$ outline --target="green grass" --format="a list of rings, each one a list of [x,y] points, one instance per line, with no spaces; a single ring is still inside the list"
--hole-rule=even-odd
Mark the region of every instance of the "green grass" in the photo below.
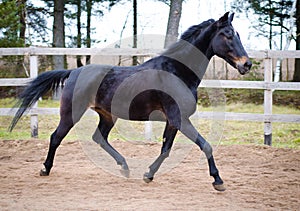
[[[59,107],[60,103],[59,101],[48,99],[43,99],[38,101],[38,107],[44,108],[42,107],[49,108],[55,108]],[[0,99],[0,107],[3,108],[10,108],[14,106],[16,102],[17,102],[15,98],[2,98],[4,99]]]
[[[8,129],[10,123],[13,117],[7,116],[1,116],[0,119],[0,139],[3,140],[27,140],[31,139],[30,122],[30,118],[27,114],[20,119],[20,120],[12,132],[9,132]],[[38,123],[38,127],[39,139],[48,139],[51,134],[56,128],[58,124],[59,120],[59,115],[45,115],[41,116],[41,115],[37,117],[39,121]],[[77,137],[73,130],[67,135],[66,139],[71,140],[77,140]]]
[[[226,105],[225,108],[226,112],[230,112],[249,113],[264,113],[264,108],[263,104],[255,104],[249,103],[245,104],[241,103],[234,103],[232,104]],[[272,113],[275,114],[300,114],[300,109],[296,109],[293,107],[289,106],[277,105],[273,105],[272,109]]]
[[[259,122],[233,121],[224,121],[197,119],[193,121],[198,131],[209,141],[213,144],[221,144],[225,145],[240,144],[257,144],[262,145],[264,140],[264,124]],[[300,125],[293,123],[272,123],[273,135],[273,147],[279,147],[300,149]],[[30,128],[30,120],[29,116],[23,116],[12,133],[8,132],[7,129],[12,117],[2,117],[0,119],[0,140],[27,140],[31,139]],[[131,122],[120,120],[110,134],[110,140],[121,139],[119,140],[130,139],[144,140],[143,131],[144,127],[144,122]],[[94,129],[97,125],[98,119],[96,116],[90,117],[83,118],[80,122],[66,137],[67,140],[74,140],[91,139]],[[48,139],[51,134],[55,129],[59,121],[59,115],[44,115],[39,117],[39,139]],[[216,110],[229,112],[256,113],[263,113],[263,105],[250,103],[232,103]],[[273,113],[280,114],[300,114],[300,110],[291,106],[277,105],[273,105]],[[158,141],[162,141],[162,136],[164,124],[154,123],[154,138]],[[59,107],[59,101],[43,100],[39,103],[39,107]],[[13,99],[0,99],[0,107],[10,107],[14,104]],[[215,110],[213,107],[202,106],[198,105],[198,111],[208,111]],[[177,141],[186,141],[185,137],[179,133],[176,138]]]
[[[211,106],[212,102],[212,97],[216,94],[218,100],[222,99],[222,97],[226,97],[226,104],[234,104],[238,103],[247,104],[254,104],[259,105],[263,104],[264,96],[264,90],[246,89],[220,89],[198,88],[198,96],[199,100],[198,103],[203,106]],[[299,91],[279,91],[277,90],[273,92],[273,105],[280,106],[285,106],[300,110],[300,104]]]
[[[229,145],[234,144],[256,144],[261,145],[264,141],[264,123],[252,122],[226,121],[226,122],[225,129],[223,133],[223,139],[221,140],[221,144]],[[299,124],[291,123],[272,123],[272,146],[277,147],[289,148],[293,148],[300,149],[300,131]]]

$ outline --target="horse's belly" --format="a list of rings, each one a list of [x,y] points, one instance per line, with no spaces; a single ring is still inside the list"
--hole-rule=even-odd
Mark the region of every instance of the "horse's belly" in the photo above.
[[[165,116],[164,111],[160,97],[158,92],[154,90],[148,90],[143,92],[132,98],[127,98],[122,100],[118,99],[119,100],[112,99],[111,106],[110,110],[113,115],[123,119],[141,121],[146,121],[150,120],[155,121],[165,121],[166,117]]]

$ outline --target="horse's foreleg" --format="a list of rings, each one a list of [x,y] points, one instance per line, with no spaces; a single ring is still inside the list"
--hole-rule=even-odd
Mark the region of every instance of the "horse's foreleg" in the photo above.
[[[100,121],[98,127],[95,132],[92,138],[97,143],[110,155],[116,160],[117,164],[121,166],[121,174],[128,178],[129,176],[129,169],[125,159],[122,155],[109,144],[107,140],[108,136],[109,133],[114,125],[114,122],[111,117],[104,116],[100,115]]]
[[[173,141],[175,137],[178,130],[175,128],[169,125],[168,121],[167,123],[164,131],[163,138],[163,145],[161,150],[161,154],[159,156],[149,168],[149,172],[146,172],[144,175],[144,181],[147,182],[147,183],[152,181],[155,173],[156,173],[163,162],[169,155],[171,148],[173,144]]]
[[[208,142],[199,134],[198,135],[196,142],[195,142],[205,154],[207,158],[209,167],[210,176],[214,177],[215,182],[214,180],[213,184],[214,188],[219,191],[225,191],[225,186],[224,188],[223,182],[219,174],[219,172],[216,166],[212,152],[212,148]]]
[[[181,132],[191,140],[196,143],[205,154],[208,161],[210,176],[214,177],[213,187],[217,190],[220,191],[224,191],[225,189],[224,184],[223,186],[223,181],[220,176],[213,157],[211,145],[200,135],[188,119],[186,121],[182,123],[180,130]]]

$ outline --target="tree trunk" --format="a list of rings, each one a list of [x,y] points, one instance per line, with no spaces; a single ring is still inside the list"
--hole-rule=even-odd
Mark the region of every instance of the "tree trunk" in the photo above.
[[[297,0],[296,7],[296,50],[300,50],[300,0]],[[296,82],[300,82],[300,58],[296,58],[298,59],[295,59],[295,69],[293,77],[293,81]]]
[[[273,38],[272,33],[273,35],[272,26],[273,26],[272,23],[273,25],[272,21],[273,23],[272,17],[270,14],[269,19],[269,49],[272,50],[272,44]]]
[[[25,39],[26,25],[26,0],[17,0],[16,2],[18,9],[19,25],[20,23],[19,36],[20,42],[21,42],[23,47],[24,47],[26,43]],[[17,62],[16,71],[21,70],[20,66],[21,68],[22,66],[25,72],[27,76],[28,75],[26,71],[26,69],[24,65],[25,61],[24,63],[25,57],[23,56],[19,56],[15,57],[15,59]],[[19,47],[21,47],[20,45]]]
[[[24,42],[23,44],[25,45],[25,38],[26,24],[25,19],[26,21],[26,0],[18,0],[17,3],[17,5],[19,9],[18,14],[19,12],[19,19],[20,25],[19,38]]]
[[[133,0],[133,48],[137,48],[137,0]],[[137,57],[138,56],[133,56],[132,59],[132,65],[136,65],[138,64]]]
[[[65,47],[65,41],[64,22],[64,1],[60,0],[54,0],[54,15],[53,34],[53,47]],[[53,55],[53,61],[54,69],[59,70],[64,69],[64,56],[59,55],[55,55],[54,57]],[[53,99],[58,100],[60,99],[61,93],[61,89],[57,89],[57,92],[53,94]]]
[[[91,48],[91,16],[92,4],[92,0],[86,0],[87,14],[87,29],[86,33],[87,31],[86,40],[86,46],[87,48]],[[90,64],[90,61],[91,57],[92,56],[88,55],[86,57],[86,64]]]
[[[59,0],[55,0],[54,3],[54,15],[53,34],[53,47],[63,47],[65,46],[65,42],[64,37],[65,39],[64,24],[64,1]],[[64,69],[64,56],[53,56],[53,59],[54,69]]]
[[[165,48],[177,41],[178,36],[178,32],[179,24],[181,16],[182,8],[182,4],[183,0],[171,0],[171,2],[169,16],[167,30],[165,42]]]
[[[81,48],[81,0],[77,0],[76,2],[77,6],[77,15],[76,13],[77,19],[77,48]],[[78,55],[76,56],[77,66],[78,67],[84,66],[83,65],[81,61],[81,57],[82,56]]]

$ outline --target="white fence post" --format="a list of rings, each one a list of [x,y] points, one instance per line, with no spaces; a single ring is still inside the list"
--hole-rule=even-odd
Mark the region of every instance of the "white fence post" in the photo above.
[[[31,137],[37,138],[38,136],[38,115],[35,111],[35,108],[37,108],[37,102],[32,106],[33,111],[31,111],[30,116],[30,121],[31,133]],[[30,56],[30,78],[32,79],[36,77],[37,77],[38,73],[38,57],[36,56]]]
[[[152,121],[145,121],[144,129],[145,133],[145,138],[148,142],[149,141],[152,139],[153,130],[152,125]]]
[[[271,146],[272,144],[272,126],[271,119],[270,119],[272,115],[272,101],[273,103],[272,96],[272,90],[270,86],[270,84],[272,81],[272,60],[267,54],[266,58],[264,60],[264,81],[267,85],[267,87],[264,91],[264,144]]]

